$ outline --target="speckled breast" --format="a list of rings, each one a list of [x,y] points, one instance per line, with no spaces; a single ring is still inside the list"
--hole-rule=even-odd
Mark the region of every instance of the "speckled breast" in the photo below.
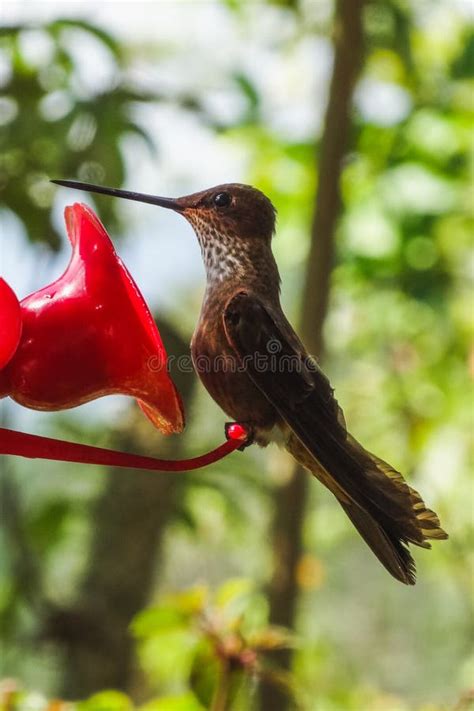
[[[279,418],[273,406],[250,379],[238,357],[228,344],[221,317],[222,311],[211,307],[203,309],[200,320],[192,340],[191,349],[194,367],[207,391],[222,409],[234,420],[252,424],[255,428],[270,429],[278,422]]]

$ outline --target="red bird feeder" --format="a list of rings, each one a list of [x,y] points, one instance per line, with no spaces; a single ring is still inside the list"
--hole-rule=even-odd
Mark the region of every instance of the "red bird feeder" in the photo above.
[[[22,321],[20,304],[14,292],[4,280],[0,277],[0,372],[10,360],[14,354],[19,344],[22,328]]]
[[[23,406],[38,410],[52,411],[72,408],[108,394],[132,395],[151,422],[165,434],[181,432],[184,426],[184,414],[181,399],[167,371],[167,355],[156,325],[140,291],[117,254],[104,228],[92,210],[83,204],[75,204],[65,210],[67,230],[73,251],[68,267],[59,279],[19,302],[14,293],[4,280],[0,278],[0,398],[8,396]],[[126,466],[160,469],[186,469],[204,465],[242,445],[247,439],[246,428],[235,426],[227,430],[228,441],[214,452],[181,463],[169,462],[18,433],[0,429],[0,453],[94,463],[108,463]]]

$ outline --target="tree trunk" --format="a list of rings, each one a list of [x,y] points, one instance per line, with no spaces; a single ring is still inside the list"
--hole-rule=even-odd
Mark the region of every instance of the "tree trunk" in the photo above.
[[[133,669],[133,641],[130,636],[129,625],[135,614],[144,607],[153,589],[155,573],[164,530],[173,511],[179,479],[186,474],[157,473],[111,468],[108,473],[108,481],[96,504],[92,520],[94,531],[87,570],[85,574],[79,598],[73,607],[52,613],[46,625],[45,635],[60,642],[65,652],[61,694],[66,698],[79,699],[105,688],[128,689],[132,683]],[[150,427],[143,428],[143,416],[138,412],[136,419],[124,426],[114,444],[130,451],[145,450],[147,454],[176,457],[182,455],[182,438],[167,440],[159,435],[150,442]],[[160,329],[171,353],[178,355],[188,352],[188,347],[171,328],[160,322]],[[172,375],[185,401],[189,402],[195,379],[194,375],[175,371]]]
[[[363,58],[363,0],[337,0],[334,23],[334,63],[319,160],[319,178],[311,229],[311,245],[308,258],[302,304],[301,326],[300,330],[303,341],[311,354],[321,360],[323,353],[323,327],[328,307],[330,280],[334,256],[334,236],[341,205],[340,194],[340,181],[344,158],[350,141],[352,96]],[[269,590],[270,620],[272,624],[294,627],[298,590],[296,574],[302,547],[302,529],[304,518],[307,488],[311,483],[307,472],[297,465],[292,465],[292,470],[287,482],[275,492],[275,512],[273,525],[274,571]],[[284,711],[289,705],[288,698],[277,688],[263,684],[261,698],[262,711]],[[279,652],[276,662],[288,669],[291,662],[290,652]]]

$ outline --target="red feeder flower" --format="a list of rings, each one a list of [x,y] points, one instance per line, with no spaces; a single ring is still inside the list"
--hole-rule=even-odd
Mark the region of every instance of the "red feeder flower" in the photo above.
[[[20,304],[15,294],[4,279],[0,278],[0,371],[8,363],[13,356],[19,344],[22,328],[22,321]]]
[[[21,405],[38,410],[59,410],[77,406],[102,396],[119,393],[135,397],[147,417],[164,433],[182,432],[184,416],[180,397],[168,373],[166,352],[150,312],[138,288],[117,254],[104,228],[93,212],[84,204],[75,204],[65,210],[67,230],[73,249],[72,258],[64,274],[56,281],[24,299],[19,306],[15,295],[4,281],[0,279],[0,397],[9,396]]]

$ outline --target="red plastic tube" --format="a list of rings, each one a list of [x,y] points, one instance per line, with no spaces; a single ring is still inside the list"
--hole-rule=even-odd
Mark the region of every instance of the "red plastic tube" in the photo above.
[[[178,460],[166,460],[143,456],[45,437],[3,428],[0,428],[0,455],[21,456],[27,458],[131,468],[168,472],[180,472],[198,469],[218,461],[234,451],[246,445],[249,441],[249,432],[244,426],[238,423],[231,423],[226,426],[226,433],[227,441],[211,451],[199,456],[188,459]]]

